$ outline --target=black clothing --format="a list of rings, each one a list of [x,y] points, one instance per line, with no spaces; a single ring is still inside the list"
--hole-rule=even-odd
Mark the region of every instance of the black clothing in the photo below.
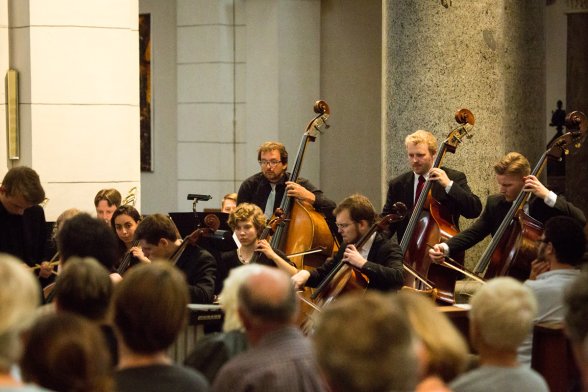
[[[216,262],[214,258],[209,252],[198,246],[188,245],[176,263],[176,266],[185,274],[187,281],[190,294],[190,299],[191,303],[209,304],[213,302],[216,268]]]
[[[403,254],[395,240],[386,238],[378,232],[368,253],[367,262],[360,271],[369,278],[369,289],[377,289],[381,291],[397,290],[401,288],[404,282]],[[310,287],[317,287],[328,274],[339,262],[343,257],[346,246],[344,243],[339,249],[338,253],[334,257],[327,260],[323,265],[312,271],[306,285]]]
[[[512,202],[507,202],[503,195],[498,194],[488,196],[485,208],[482,214],[471,227],[463,231],[447,241],[451,257],[459,252],[467,250],[489,235],[493,236],[501,224],[512,205]],[[529,215],[543,224],[550,218],[554,216],[565,215],[576,219],[583,225],[587,222],[583,212],[571,203],[566,201],[565,197],[559,195],[553,208],[548,206],[544,201],[536,197],[532,196],[529,201]]]
[[[31,267],[38,263],[42,262],[47,251],[47,235],[44,211],[42,207],[36,205],[29,208],[25,209],[23,215],[10,214],[0,201],[0,252],[7,253],[19,258]]]
[[[272,188],[269,182],[261,172],[246,179],[241,185],[238,192],[237,203],[239,204],[245,202],[255,204],[260,207],[262,211],[265,211],[267,200]],[[322,191],[317,188],[307,180],[299,177],[297,183],[314,194],[316,199],[313,205],[314,209],[322,213],[326,218],[332,218],[332,213],[337,204],[324,196]],[[275,197],[274,210],[279,207],[285,192],[285,182],[290,178],[290,173],[286,173],[276,185],[276,193]]]
[[[224,281],[228,276],[231,269],[241,266],[243,263],[239,259],[237,250],[226,251],[221,253],[217,271],[216,285],[217,287],[216,291],[218,294],[222,290]],[[264,254],[260,252],[257,263],[273,267],[277,267],[274,261],[270,259]],[[278,255],[292,266],[295,267],[297,266],[291,261],[288,258],[283,252],[277,249],[273,249]]]
[[[199,371],[212,383],[218,372],[223,365],[236,355],[247,350],[249,345],[246,336],[243,332],[236,330],[223,333],[214,333],[206,335],[197,342],[192,352],[184,362],[185,366],[190,367]]]
[[[209,391],[208,381],[198,372],[194,370],[176,365],[148,365],[150,366],[132,367],[118,370],[114,373],[115,389],[118,392],[158,392],[163,391],[186,392]]]
[[[467,183],[467,178],[463,172],[444,167],[440,168],[446,172],[449,179],[453,181],[449,194],[437,181],[432,182],[431,189],[431,193],[433,198],[449,211],[456,226],[458,227],[459,219],[460,215],[470,219],[477,218],[482,210],[482,205],[479,198],[472,192]],[[395,202],[402,202],[407,206],[408,211],[412,211],[414,204],[414,173],[410,171],[395,178],[390,181],[387,193],[386,202],[383,209],[382,215],[386,215],[390,213]],[[409,221],[408,217],[400,222],[390,224],[390,235],[396,233],[398,241],[400,243]]]

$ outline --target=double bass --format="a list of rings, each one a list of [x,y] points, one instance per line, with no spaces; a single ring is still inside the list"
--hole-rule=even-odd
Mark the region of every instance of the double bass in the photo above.
[[[531,262],[537,257],[537,240],[541,235],[543,231],[542,223],[528,215],[523,208],[532,192],[521,190],[493,237],[474,269],[474,273],[487,279],[499,276],[511,276],[522,281],[528,278],[531,270]],[[584,113],[575,111],[567,115],[565,121],[568,132],[554,140],[543,154],[535,166],[531,174],[538,178],[546,165],[548,159],[561,160],[564,155],[568,155],[572,148],[577,149],[582,145],[588,126]]]
[[[455,284],[458,273],[452,268],[433,263],[428,254],[429,244],[434,244],[444,241],[458,233],[457,222],[453,222],[451,215],[431,195],[432,182],[427,180],[414,207],[408,224],[401,240],[400,245],[404,255],[405,264],[409,273],[405,282],[406,286],[416,289],[436,289],[439,293],[438,299],[445,303],[453,303]],[[474,115],[467,109],[461,109],[455,115],[455,119],[459,126],[450,132],[446,140],[441,144],[432,168],[437,168],[441,166],[441,162],[447,152],[455,153],[458,146],[462,143],[464,138],[469,138],[473,136],[472,132],[475,121]]]
[[[323,215],[316,211],[310,204],[288,196],[284,193],[279,209],[284,217],[283,221],[278,225],[271,239],[270,244],[273,248],[278,249],[285,253],[295,265],[299,269],[320,265],[328,257],[334,252],[335,240]],[[320,131],[321,127],[325,126],[330,113],[329,105],[323,100],[315,102],[314,110],[317,114],[308,124],[301,140],[289,181],[296,182],[299,176],[306,147],[309,142],[314,142]]]

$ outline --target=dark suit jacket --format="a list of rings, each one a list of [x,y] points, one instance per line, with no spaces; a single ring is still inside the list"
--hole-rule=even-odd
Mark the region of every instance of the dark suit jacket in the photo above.
[[[455,224],[459,227],[458,224],[460,215],[470,219],[477,218],[482,210],[482,206],[479,197],[472,193],[467,183],[467,179],[464,173],[444,167],[440,168],[446,172],[449,179],[454,182],[448,195],[444,188],[436,182],[432,182],[431,191],[433,198],[439,202],[451,215]],[[386,200],[382,215],[386,215],[390,213],[395,202],[402,202],[407,206],[408,211],[412,211],[414,204],[414,173],[410,171],[390,180]],[[410,217],[409,216],[403,220],[390,226],[391,235],[396,234],[399,243],[401,241]]]
[[[271,185],[261,172],[246,179],[239,188],[237,200],[238,204],[245,202],[258,205],[264,211],[271,189]],[[297,182],[302,186],[314,194],[316,198],[313,205],[314,209],[320,212],[328,218],[332,218],[332,212],[336,206],[334,202],[324,196],[322,191],[316,187],[307,180],[299,177]],[[274,210],[279,207],[285,192],[285,182],[290,178],[290,173],[285,173],[285,175],[276,185],[276,193],[274,206]]]
[[[26,209],[23,215],[15,215],[8,212],[0,202],[0,252],[8,253],[20,259],[30,266],[40,263],[45,257],[47,245],[47,235],[44,211],[42,207],[36,205]]]
[[[209,304],[213,302],[214,296],[216,269],[216,262],[213,256],[206,250],[197,245],[188,245],[176,263],[176,267],[185,274],[189,291],[191,303]]]
[[[467,250],[482,240],[488,235],[494,235],[501,224],[513,203],[507,202],[502,194],[498,194],[488,196],[485,208],[480,217],[471,227],[463,231],[447,241],[450,251],[450,255],[454,255],[459,252]],[[553,208],[549,207],[544,201],[533,196],[529,199],[529,215],[543,224],[550,218],[556,216],[563,215],[572,217],[576,219],[583,225],[586,223],[586,219],[582,211],[566,200],[564,196],[558,195],[555,204]]]
[[[380,291],[398,290],[404,282],[403,255],[400,248],[395,240],[386,238],[378,233],[367,256],[368,261],[361,270],[370,280],[368,288],[382,290]],[[344,243],[339,249],[338,253],[334,257],[327,260],[323,265],[312,271],[306,285],[310,287],[317,287],[328,274],[339,262],[342,258],[346,247]]]

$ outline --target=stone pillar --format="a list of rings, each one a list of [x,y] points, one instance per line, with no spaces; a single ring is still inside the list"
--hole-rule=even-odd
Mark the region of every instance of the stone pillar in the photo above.
[[[4,174],[4,168],[21,165],[31,166],[39,173],[49,201],[46,207],[47,220],[53,220],[65,209],[73,207],[92,212],[94,196],[99,189],[113,187],[119,189],[124,196],[131,187],[139,187],[139,125],[138,6],[137,0],[91,0],[87,1],[67,0],[56,2],[25,0],[0,1],[0,8],[8,10],[8,28],[9,66],[20,72],[20,159],[0,167],[0,175]],[[5,50],[0,43],[3,60]],[[4,131],[0,139],[6,139]]]
[[[588,114],[588,75],[586,71],[588,67],[588,2],[569,0],[568,5],[569,12],[567,16],[568,27],[567,44],[567,105],[566,110],[569,112],[577,110]],[[567,198],[584,211],[588,216],[588,171],[585,164],[588,160],[588,141],[579,150],[566,157],[566,194]]]
[[[418,129],[426,129],[433,132],[441,142],[456,125],[453,119],[454,111],[464,107],[470,109],[476,118],[475,136],[461,145],[454,156],[447,156],[443,164],[465,172],[472,189],[484,202],[487,194],[497,191],[492,166],[496,160],[509,151],[518,151],[526,155],[533,166],[543,152],[545,140],[544,124],[545,90],[543,19],[544,3],[538,2],[498,0],[484,0],[473,2],[388,0],[384,2],[383,29],[383,131],[384,179],[389,179],[407,170],[403,141],[406,135]],[[468,260],[477,260],[477,250],[468,254]]]

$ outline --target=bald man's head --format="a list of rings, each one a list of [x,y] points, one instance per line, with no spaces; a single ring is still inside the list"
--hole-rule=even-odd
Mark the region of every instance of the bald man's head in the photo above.
[[[252,275],[244,282],[239,291],[238,301],[240,310],[245,316],[258,322],[265,323],[286,324],[292,322],[297,313],[297,304],[295,291],[288,276],[282,271],[276,268],[264,267],[259,272]]]

